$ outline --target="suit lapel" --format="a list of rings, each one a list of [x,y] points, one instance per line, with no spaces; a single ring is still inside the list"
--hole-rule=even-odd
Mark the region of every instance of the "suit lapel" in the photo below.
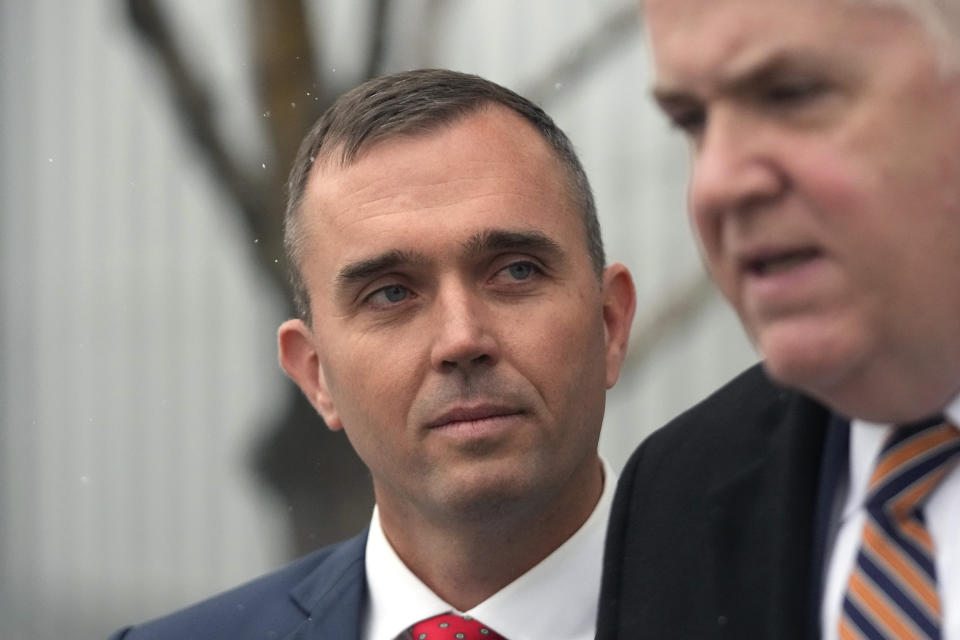
[[[367,531],[346,542],[291,591],[291,597],[304,612],[306,619],[290,634],[282,640],[357,640],[359,636],[362,610],[366,596],[364,557]]]
[[[711,497],[711,523],[714,542],[715,591],[722,613],[717,623],[722,636],[732,638],[757,637],[800,640],[812,637],[809,615],[812,545],[818,480],[827,416],[822,408],[796,395],[781,416],[770,416],[761,440],[749,456],[729,471],[727,481],[720,484]]]
[[[814,628],[819,629],[822,596],[825,585],[825,571],[828,558],[828,550],[832,548],[835,535],[839,525],[843,503],[841,496],[845,495],[849,482],[849,449],[850,425],[847,419],[834,415],[829,420],[820,473],[814,526],[813,547],[811,559],[813,571],[810,584],[809,610],[808,616]]]

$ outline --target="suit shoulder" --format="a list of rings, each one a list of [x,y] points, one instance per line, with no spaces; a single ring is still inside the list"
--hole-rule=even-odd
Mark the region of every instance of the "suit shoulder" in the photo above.
[[[110,640],[233,640],[261,638],[281,638],[309,615],[309,598],[326,583],[332,583],[341,579],[341,575],[355,575],[359,571],[361,575],[366,536],[365,532],[360,536],[322,548],[298,559],[281,568],[185,608],[145,623],[118,631]]]
[[[790,556],[791,567],[810,564],[805,553],[824,435],[829,417],[826,408],[796,392],[778,387],[755,365],[648,437],[633,454],[620,476],[608,530],[597,638],[635,637],[641,629],[651,637],[711,637],[717,634],[717,616],[726,616],[731,599],[740,603],[737,610],[756,612],[755,604],[768,601],[764,590],[774,583],[766,578],[787,566],[776,549],[800,549]],[[749,615],[745,619],[760,620],[763,615]],[[803,575],[804,568],[785,575]],[[799,544],[785,543],[788,535]]]
[[[684,464],[694,464],[734,450],[742,454],[749,454],[751,449],[764,446],[769,435],[781,427],[788,412],[800,406],[814,404],[796,392],[779,386],[766,375],[761,365],[757,364],[744,371],[703,400],[682,413],[649,436],[632,456],[630,467],[637,466],[638,459],[645,456],[659,459],[664,455]]]

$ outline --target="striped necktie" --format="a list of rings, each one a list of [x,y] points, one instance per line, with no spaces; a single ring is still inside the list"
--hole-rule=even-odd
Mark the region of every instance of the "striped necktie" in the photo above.
[[[933,543],[925,524],[922,506],[936,486],[960,458],[960,431],[948,423],[927,421],[923,424],[898,428],[885,443],[870,482],[866,504],[867,516],[861,544],[844,599],[839,630],[841,639],[939,639],[942,614],[937,590]]]

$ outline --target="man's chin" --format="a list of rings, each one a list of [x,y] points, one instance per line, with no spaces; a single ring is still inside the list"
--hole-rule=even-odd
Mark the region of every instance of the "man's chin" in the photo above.
[[[808,365],[801,366],[794,361],[789,361],[776,357],[771,358],[764,356],[763,367],[769,377],[778,384],[784,387],[793,388],[808,393],[819,386],[817,382],[822,380],[822,368]]]
[[[765,333],[757,343],[763,362],[764,369],[772,380],[783,386],[796,389],[823,400],[829,399],[832,390],[842,385],[844,380],[850,377],[856,361],[856,346],[849,341],[831,340],[826,333],[797,332],[791,333],[782,331]]]
[[[538,495],[545,492],[538,489],[536,480],[519,470],[498,468],[483,469],[478,466],[445,480],[445,486],[450,488],[443,497],[437,500],[449,516],[461,522],[488,523],[511,518],[511,514],[528,512],[531,508],[531,502],[535,502]]]

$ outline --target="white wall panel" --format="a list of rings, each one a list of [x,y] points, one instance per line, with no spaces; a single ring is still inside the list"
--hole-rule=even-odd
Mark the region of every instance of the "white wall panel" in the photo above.
[[[253,266],[245,238],[226,199],[211,184],[207,170],[181,132],[156,69],[131,36],[118,2],[17,2],[0,5],[3,144],[0,148],[0,246],[3,250],[0,469],[3,511],[0,522],[0,636],[3,640],[100,637],[125,620],[152,615],[266,570],[281,561],[283,532],[277,506],[267,501],[246,470],[250,444],[268,419],[281,381],[272,348],[280,303]]]

